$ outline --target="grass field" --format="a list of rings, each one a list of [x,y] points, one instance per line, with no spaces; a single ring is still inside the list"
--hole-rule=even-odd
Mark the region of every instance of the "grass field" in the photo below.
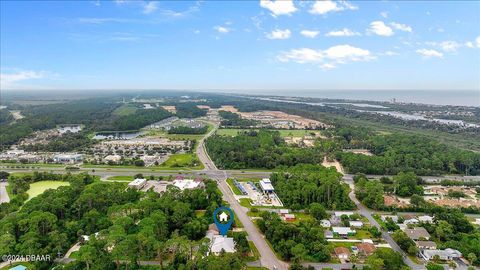
[[[41,181],[30,184],[30,187],[27,193],[29,196],[28,200],[29,200],[41,194],[48,189],[56,189],[61,186],[69,186],[70,184],[71,183],[60,181]]]
[[[134,106],[130,104],[125,104],[117,108],[113,111],[113,114],[120,116],[124,116],[128,115],[133,114],[136,112],[137,108]]]
[[[122,181],[133,181],[134,179],[134,177],[132,176],[110,176],[112,177],[108,177],[107,180]]]
[[[242,195],[242,194],[238,187],[234,184],[233,179],[229,178],[228,177],[227,182],[228,184],[232,190],[235,195]]]
[[[203,165],[197,157],[196,154],[190,153],[188,154],[173,154],[169,157],[170,158],[158,167],[162,167],[175,168],[184,167],[194,169],[203,169]],[[196,166],[192,166],[195,162]]]
[[[280,133],[281,137],[301,137],[310,134],[311,130],[278,130],[272,129],[272,130],[281,132]],[[235,136],[240,132],[252,130],[253,129],[219,129],[215,132],[219,135],[234,136]]]
[[[241,198],[239,201],[240,205],[248,208],[251,208],[252,206],[251,204],[252,200],[247,198]]]

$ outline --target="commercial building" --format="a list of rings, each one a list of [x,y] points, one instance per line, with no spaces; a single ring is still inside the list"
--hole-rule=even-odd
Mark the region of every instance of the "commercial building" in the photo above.
[[[190,179],[178,179],[173,181],[173,185],[177,187],[181,190],[190,189],[194,189],[203,187],[203,182],[199,179],[194,180]]]
[[[68,163],[72,164],[82,162],[83,160],[83,155],[81,154],[58,154],[53,157],[54,162],[57,163],[62,163],[66,164]]]
[[[266,178],[261,180],[260,181],[259,183],[261,188],[264,193],[270,193],[274,192],[274,188],[272,184],[271,183],[270,179]]]
[[[129,188],[133,188],[139,190],[144,187],[147,181],[145,180],[147,179],[138,178],[134,180],[128,184],[128,186]]]

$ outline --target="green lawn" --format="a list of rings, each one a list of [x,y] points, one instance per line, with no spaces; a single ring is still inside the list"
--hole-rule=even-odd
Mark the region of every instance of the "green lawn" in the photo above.
[[[295,220],[291,223],[298,224],[303,221],[313,221],[314,218],[309,214],[304,213],[300,212],[293,212],[291,213],[295,215]]]
[[[113,112],[114,115],[123,116],[129,115],[135,113],[137,109],[138,108],[130,104],[125,104],[115,109]]]
[[[372,238],[372,236],[370,232],[366,230],[356,230],[357,232],[355,236],[355,238],[360,239],[368,239]]]
[[[194,169],[203,169],[203,165],[197,157],[196,154],[190,153],[186,154],[173,154],[169,157],[170,158],[158,167],[162,167],[175,168],[184,167]],[[194,163],[196,164],[194,167]]]
[[[195,210],[195,216],[198,217],[203,217],[205,215],[206,211],[207,210]]]
[[[242,195],[242,193],[238,187],[234,184],[234,180],[230,178],[228,178],[227,181],[228,184],[232,190],[235,195]]]
[[[133,181],[134,179],[134,177],[132,176],[110,176],[112,177],[108,177],[107,180],[122,181]]]
[[[0,163],[0,166],[4,166],[12,168],[15,167],[19,167],[23,168],[30,167],[64,167],[67,165],[63,164],[55,164],[37,163],[29,163],[25,164],[19,163]]]
[[[28,200],[29,200],[41,194],[48,189],[56,189],[61,186],[69,186],[70,184],[69,182],[59,181],[41,181],[30,184],[30,187],[27,193],[29,196]]]
[[[252,200],[247,198],[241,198],[239,201],[241,206],[248,207],[246,208],[251,208],[252,206],[251,204]]]
[[[271,130],[279,131],[282,138],[283,137],[301,137],[310,134],[311,130],[281,130],[273,129]],[[218,129],[216,133],[219,135],[234,136],[235,136],[240,132],[254,130],[259,130],[257,129]]]

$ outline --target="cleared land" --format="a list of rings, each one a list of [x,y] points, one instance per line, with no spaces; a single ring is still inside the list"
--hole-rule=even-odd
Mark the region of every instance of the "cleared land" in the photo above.
[[[133,114],[136,112],[137,108],[137,107],[127,104],[125,104],[117,108],[113,111],[113,114],[117,115],[122,116]]]
[[[275,129],[271,129],[269,130],[275,131],[279,131],[281,137],[301,137],[306,135],[310,135],[311,132],[319,132],[315,130],[291,130]],[[257,129],[219,129],[215,132],[219,135],[234,136],[235,136],[240,132],[256,130],[259,130]]]
[[[61,186],[69,186],[70,184],[69,182],[57,181],[41,181],[30,184],[30,189],[26,192],[29,196],[28,200],[29,200],[41,194],[45,191],[49,189],[56,189]]]

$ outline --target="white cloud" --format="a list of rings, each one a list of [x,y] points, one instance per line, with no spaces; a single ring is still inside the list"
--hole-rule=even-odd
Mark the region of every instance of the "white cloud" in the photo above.
[[[336,45],[324,50],[318,49],[318,50],[307,48],[293,49],[289,51],[280,53],[276,58],[281,62],[293,62],[301,64],[318,64],[323,69],[331,69],[335,67],[339,64],[344,64],[348,62],[368,61],[376,58],[371,55],[370,51],[348,45]]]
[[[405,24],[398,23],[394,22],[393,21],[390,25],[394,28],[398,30],[407,32],[411,32],[413,31],[411,27]]]
[[[478,36],[475,40],[476,46],[480,48],[480,36]]]
[[[327,36],[332,36],[336,37],[343,36],[356,36],[361,34],[357,32],[355,32],[347,28],[342,28],[344,29],[331,31],[325,34]]]
[[[260,2],[260,6],[269,10],[274,17],[282,15],[290,15],[296,11],[297,11],[297,9],[294,4],[292,0],[261,0]]]
[[[386,11],[384,11],[379,14],[384,18],[388,18],[389,13]]]
[[[283,30],[277,29],[275,30],[271,31],[273,32],[267,34],[266,37],[269,39],[287,39],[291,37],[291,31],[288,29]]]
[[[391,36],[394,34],[393,30],[382,21],[373,21],[372,23],[371,21],[370,27],[368,31],[377,35],[384,36]]]
[[[152,13],[158,9],[158,3],[153,1],[149,2],[146,2],[148,3],[144,4],[143,8],[143,12],[144,14],[148,14]]]
[[[357,10],[358,8],[357,6],[353,5],[346,1],[340,1],[336,2],[331,0],[317,0],[313,5],[309,12],[313,14],[319,15],[323,15],[328,13],[331,12],[337,12],[345,10]]]
[[[426,58],[436,57],[441,58],[443,57],[443,55],[442,53],[432,49],[417,49],[416,52]]]
[[[214,26],[213,29],[220,33],[225,34],[230,32],[230,29],[226,27],[222,26]]]
[[[465,43],[465,46],[469,48],[473,48],[476,46],[472,43],[474,42],[469,41]]]
[[[463,46],[463,45],[455,41],[449,40],[445,41],[439,42],[426,42],[425,44],[429,45],[430,46],[436,47],[440,49],[445,52],[453,53],[457,52],[457,50]],[[468,44],[465,44],[465,46],[468,46]]]
[[[303,30],[299,33],[304,36],[310,38],[315,38],[319,33],[319,31],[309,30]]]
[[[20,86],[16,83],[37,79],[41,79],[44,78],[47,73],[44,71],[39,71],[25,70],[23,71],[18,71],[7,73],[0,73],[0,88],[5,89],[17,88]]]

